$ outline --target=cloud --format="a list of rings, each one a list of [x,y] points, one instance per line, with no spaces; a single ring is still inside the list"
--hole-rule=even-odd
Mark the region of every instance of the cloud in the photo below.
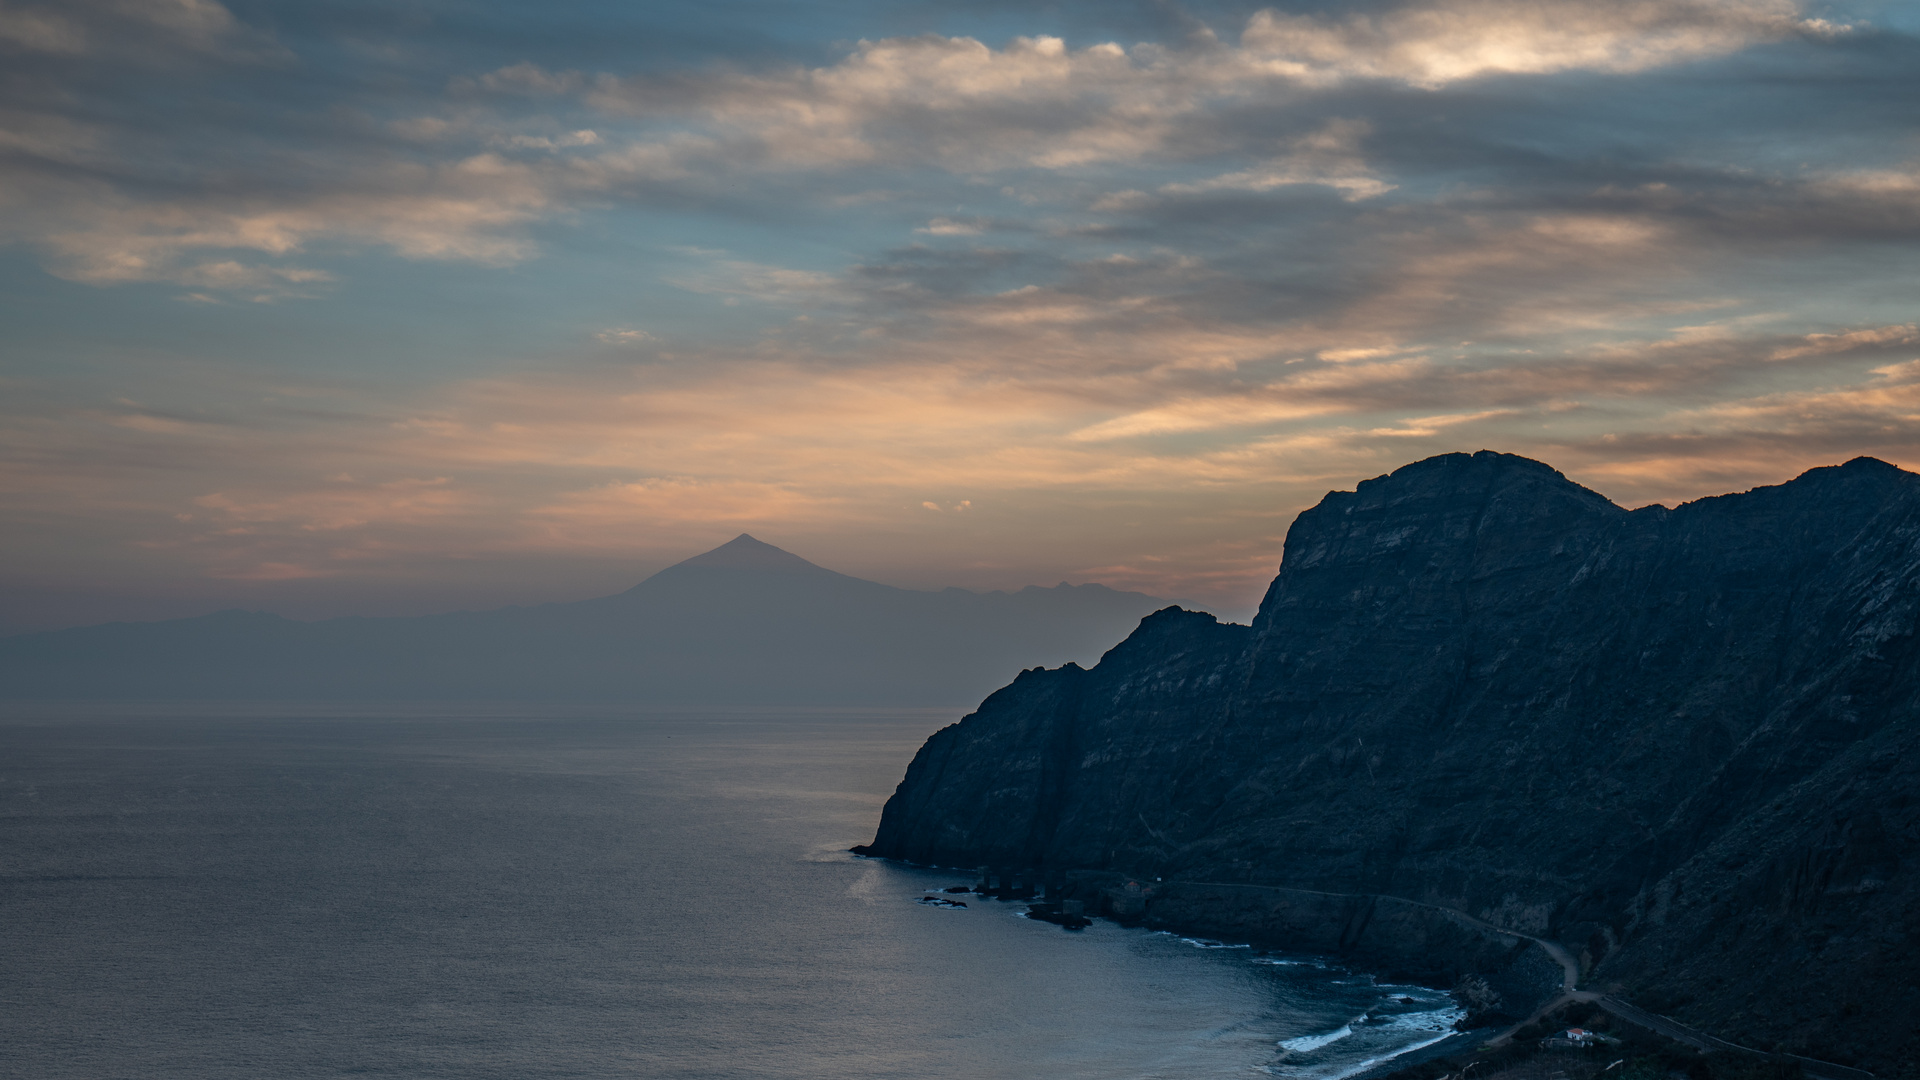
[[[1094,43],[1076,47],[1055,36],[1023,36],[996,48],[973,38],[926,35],[860,41],[836,62],[808,67],[774,64],[599,75],[523,61],[452,82],[436,108],[363,124],[338,156],[278,154],[264,146],[236,146],[218,167],[142,142],[142,132],[80,119],[106,113],[59,104],[58,93],[0,123],[0,144],[28,155],[17,172],[0,162],[0,185],[15,188],[12,238],[41,245],[59,275],[96,284],[165,280],[214,296],[213,276],[251,265],[254,280],[231,287],[235,295],[311,295],[271,284],[317,245],[504,267],[533,257],[535,224],[624,201],[699,205],[780,198],[754,184],[803,183],[789,178],[931,168],[964,179],[1029,169],[1066,176],[1111,167],[1177,167],[1188,175],[1076,200],[1098,214],[1155,215],[1154,202],[1265,195],[1305,186],[1328,187],[1355,204],[1406,189],[1373,159],[1387,143],[1374,119],[1325,112],[1378,99],[1347,84],[1386,83],[1430,93],[1489,75],[1541,77],[1574,70],[1629,74],[1718,56],[1783,37],[1819,41],[1845,35],[1778,0],[1589,3],[1584,0],[1427,0],[1368,13],[1303,15],[1257,12],[1233,41],[1195,32],[1174,45]],[[80,5],[4,9],[0,31],[67,66],[46,85],[84,84],[77,71],[106,71],[95,41],[128,40],[136,25],[202,58],[264,57],[271,41],[210,0],[93,0]],[[1828,203],[1910,200],[1911,176],[1894,168],[1810,180]],[[957,238],[1037,228],[1001,215],[947,213],[921,219],[924,235]],[[847,194],[831,183],[800,194],[825,206]],[[1039,231],[1078,236],[1093,223],[1054,223]]]
[[[1071,433],[1078,441],[1095,441],[1262,425],[1350,411],[1375,404],[1368,391],[1384,387],[1400,387],[1432,372],[1431,362],[1418,358],[1310,368],[1262,386],[1236,388],[1203,396],[1189,396],[1094,424]]]
[[[325,582],[510,579],[532,567],[671,561],[741,530],[811,538],[907,576],[965,567],[988,587],[1089,577],[1206,599],[1258,590],[1292,513],[1327,490],[1430,453],[1487,446],[1534,454],[1626,501],[1706,495],[1863,452],[1916,461],[1909,280],[1920,202],[1902,90],[1914,86],[1911,38],[1821,24],[1786,2],[1429,0],[1266,13],[1216,33],[1189,24],[1165,43],[1107,43],[1088,35],[870,37],[848,46],[777,35],[709,64],[666,52],[581,50],[550,28],[480,48],[447,23],[419,32],[278,19],[279,43],[209,6],[102,3],[0,7],[0,228],[66,280],[33,286],[71,297],[110,330],[68,357],[72,331],[41,319],[0,378],[0,499],[30,571],[70,557],[74,537],[181,581]],[[441,264],[524,268],[438,331],[427,312],[468,284]],[[356,366],[369,324],[410,319],[404,364]],[[375,259],[410,260],[375,303],[341,282]],[[164,284],[181,302],[156,323],[141,293],[66,285]],[[708,321],[714,304],[765,307]]]
[[[683,529],[707,530],[722,526],[744,528],[776,523],[787,528],[827,519],[843,508],[846,499],[778,484],[736,479],[705,479],[686,477],[656,477],[640,480],[614,483],[565,494],[552,502],[527,508],[520,542],[537,544],[550,549],[616,549],[632,542],[636,533]]]
[[[1206,37],[1179,47],[1101,43],[1075,49],[1056,36],[1018,37],[999,50],[974,39],[930,35],[861,42],[838,64],[794,71],[581,80],[517,64],[481,81],[543,94],[585,84],[586,101],[606,111],[642,117],[690,117],[705,124],[737,166],[838,170],[873,163],[923,163],[963,172],[1023,167],[1058,169],[1222,150],[1195,135],[1209,125],[1190,123],[1210,109],[1266,94],[1280,102],[1351,79],[1392,80],[1427,89],[1489,75],[1544,75],[1577,70],[1626,73],[1718,56],[1789,35],[1832,35],[1839,30],[1802,17],[1780,0],[1694,0],[1595,4],[1582,0],[1454,0],[1336,18],[1259,11],[1249,20],[1235,46]],[[1301,141],[1294,156],[1216,178],[1213,186],[1263,190],[1289,183],[1332,183],[1357,198],[1384,190],[1351,155],[1353,129],[1334,126]]]
[[[128,403],[65,413],[25,390],[13,395],[0,428],[0,505],[13,521],[84,520],[125,537],[149,557],[232,581],[347,579],[445,560],[682,557],[744,528],[784,538],[816,536],[884,563],[901,544],[1011,567],[979,582],[999,587],[1074,576],[1183,596],[1224,598],[1253,592],[1270,571],[1288,517],[1327,490],[1433,452],[1491,446],[1539,456],[1624,502],[1691,497],[1780,478],[1861,451],[1920,463],[1920,364],[1908,325],[1853,326],[1795,335],[1724,324],[1651,338],[1616,338],[1581,355],[1354,356],[1333,363],[1301,350],[1267,368],[1257,358],[1235,368],[1105,363],[1106,337],[1077,352],[1031,356],[1028,337],[997,344],[973,336],[869,341],[833,365],[807,341],[735,351],[696,347],[685,363],[466,379],[381,394],[377,410],[352,387],[207,375],[189,381],[199,402],[187,410]],[[1207,329],[1152,325],[1147,352],[1188,353],[1219,348]],[[984,504],[996,508],[968,535],[918,531]],[[1054,521],[1061,538],[1038,542],[1020,521]]]
[[[1910,345],[1920,342],[1920,326],[1909,324],[1872,328],[1838,333],[1817,333],[1805,335],[1799,343],[1779,348],[1773,351],[1769,358],[1776,361],[1847,352],[1860,349],[1897,345]]]
[[[769,302],[832,301],[844,297],[841,280],[835,275],[823,272],[783,267],[739,259],[714,258],[702,269],[669,279],[675,286],[692,292],[754,299]]]
[[[456,89],[467,89],[475,86],[496,92],[535,95],[558,95],[578,92],[586,83],[579,72],[550,73],[531,63],[525,61],[484,74],[477,80],[467,80],[457,84]]]
[[[1802,18],[1792,4],[1775,0],[1639,0],[1600,3],[1577,0],[1537,3],[1506,0],[1458,0],[1448,3],[1406,5],[1379,15],[1358,14],[1338,20],[1265,11],[1254,14],[1241,38],[1245,66],[1291,79],[1320,84],[1353,78],[1391,79],[1428,89],[1491,75],[1541,75],[1574,70],[1628,73],[1730,53],[1756,43],[1801,34],[1831,37],[1846,30],[1825,21]]]
[[[405,478],[372,485],[355,485],[351,480],[329,480],[324,488],[289,496],[264,496],[218,492],[194,497],[191,505],[213,513],[220,521],[255,526],[270,525],[290,527],[305,532],[334,532],[361,527],[378,520],[384,524],[412,524],[443,517],[471,506],[472,496],[453,487],[447,477]]]
[[[1797,392],[1786,392],[1721,402],[1675,415],[1676,422],[1698,429],[1731,429],[1742,433],[1779,435],[1832,434],[1836,428],[1858,434],[1905,438],[1920,419],[1920,358],[1871,369],[1871,377],[1862,384]]]
[[[498,146],[514,149],[554,151],[567,148],[594,146],[603,142],[598,133],[590,129],[583,129],[555,136],[539,136],[523,134],[497,134],[490,137],[490,142]]]
[[[1165,184],[1158,190],[1165,195],[1196,194],[1226,190],[1262,192],[1289,185],[1319,185],[1334,188],[1350,201],[1376,197],[1394,190],[1394,186],[1375,177],[1359,153],[1359,143],[1372,129],[1365,121],[1335,120],[1319,131],[1295,140],[1289,152],[1251,169],[1237,171],[1197,181]]]
[[[86,52],[87,36],[80,26],[51,10],[9,8],[0,10],[0,41],[17,48],[53,54],[72,55]]]
[[[928,36],[862,42],[841,62],[822,68],[675,79],[669,86],[648,77],[599,80],[586,99],[607,111],[639,116],[688,115],[701,118],[739,164],[786,168],[841,169],[867,162],[920,160],[967,172],[1027,163],[1057,168],[1100,160],[1131,159],[1167,136],[1164,123],[1195,105],[1180,75],[1141,67],[1119,46],[1105,42],[1074,51],[1054,37],[1017,38],[998,51],[974,39]]]
[[[284,59],[287,53],[268,35],[241,24],[225,6],[212,0],[65,0],[58,4],[10,4],[0,8],[0,46],[60,58],[104,56],[148,66],[169,64],[194,56],[250,63]]]
[[[1863,194],[1891,199],[1920,198],[1920,167],[1902,169],[1877,169],[1835,173],[1824,178],[1818,186],[1849,194]]]
[[[328,191],[305,197],[235,200],[199,198],[166,202],[137,201],[84,184],[61,192],[38,224],[45,230],[34,238],[50,252],[55,274],[91,284],[163,281],[201,289],[296,294],[333,278],[327,271],[285,263],[263,264],[238,257],[241,253],[286,259],[299,256],[317,241],[375,244],[410,259],[467,261],[502,267],[529,257],[534,246],[519,229],[549,212],[555,197],[534,169],[486,153],[436,168],[395,167],[355,178],[357,190]]]
[[[916,229],[915,232],[941,236],[978,236],[985,230],[985,225],[977,221],[958,221],[944,216],[931,219],[926,225]]]

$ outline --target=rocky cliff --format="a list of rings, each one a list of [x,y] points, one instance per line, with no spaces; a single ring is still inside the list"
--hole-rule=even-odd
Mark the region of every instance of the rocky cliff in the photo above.
[[[1293,523],[1277,575],[1251,628],[1170,607],[1151,616],[1091,669],[1029,670],[923,746],[887,807],[870,853],[941,865],[1038,867],[1091,882],[1136,880],[1137,915],[1322,948],[1369,942],[1378,959],[1420,968],[1423,953],[1450,948],[1451,968],[1498,967],[1485,942],[1447,945],[1458,931],[1405,913],[1443,911],[1568,944],[1587,982],[1735,1040],[1900,1074],[1920,1051],[1920,744],[1914,721],[1920,686],[1920,477],[1865,457],[1752,492],[1628,512],[1534,460],[1484,452],[1431,458],[1327,497]],[[1366,930],[1385,896],[1402,913]]]

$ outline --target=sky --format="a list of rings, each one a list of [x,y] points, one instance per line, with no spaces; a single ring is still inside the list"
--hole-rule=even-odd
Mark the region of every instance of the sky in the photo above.
[[[477,0],[321,0],[297,5],[205,0],[4,0],[0,29],[0,633],[251,608],[299,618],[411,614],[603,596],[744,531],[841,572],[920,589],[1104,581],[1245,619],[1277,567],[1287,525],[1325,493],[1437,453],[1494,449],[1536,457],[1627,507],[1742,490],[1864,454],[1920,465],[1920,5],[1776,0],[1422,0],[1346,3],[1133,2],[506,3]]]

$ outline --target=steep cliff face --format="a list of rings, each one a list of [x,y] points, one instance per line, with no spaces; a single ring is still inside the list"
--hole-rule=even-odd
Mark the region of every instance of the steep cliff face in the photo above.
[[[1155,614],[1092,669],[1031,670],[925,745],[885,812],[872,852],[944,865],[1015,865],[1406,898],[1565,942],[1591,965],[1590,983],[1612,985],[1720,1031],[1889,1068],[1914,1055],[1915,946],[1920,944],[1915,710],[1920,704],[1920,478],[1869,458],[1814,471],[1779,487],[1630,513],[1535,461],[1486,452],[1432,458],[1327,497],[1293,524],[1281,567],[1250,629],[1172,608]]]

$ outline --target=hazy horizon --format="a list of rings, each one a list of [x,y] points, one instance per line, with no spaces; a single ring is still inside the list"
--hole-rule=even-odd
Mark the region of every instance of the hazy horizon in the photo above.
[[[1076,663],[1089,668],[1165,602],[1149,595],[1088,585],[987,592],[906,590],[841,574],[744,534],[611,595],[575,601],[400,617],[305,621],[234,609],[183,620],[120,622],[0,638],[0,698],[151,700],[428,700],[619,701],[633,704],[963,706],[982,699],[1026,669]]]
[[[1038,583],[1002,589],[965,589],[959,586],[939,586],[928,588],[899,586],[846,574],[761,540],[748,533],[742,533],[722,544],[659,568],[624,586],[617,586],[610,592],[583,597],[566,596],[486,608],[465,608],[384,614],[373,614],[355,611],[304,619],[276,611],[254,608],[218,608],[150,619],[105,620],[109,622],[157,622],[239,611],[268,614],[303,622],[312,622],[340,618],[399,618],[492,611],[510,608],[564,604],[619,595],[639,587],[663,571],[690,564],[699,565],[703,559],[728,550],[744,540],[770,547],[785,555],[791,555],[810,566],[856,580],[911,592],[931,593],[956,588],[978,595],[1088,585],[1112,588],[1101,582],[1070,582],[1063,580],[1050,586]],[[62,626],[35,627],[17,631],[0,628],[0,637],[100,625],[97,621]],[[1224,621],[1248,622],[1251,618],[1256,604],[1232,619],[1224,612],[1214,612]],[[1149,594],[1139,593],[1155,601],[1171,604],[1191,603],[1180,598],[1154,597]],[[1115,589],[1116,592],[1135,593],[1140,591]]]

